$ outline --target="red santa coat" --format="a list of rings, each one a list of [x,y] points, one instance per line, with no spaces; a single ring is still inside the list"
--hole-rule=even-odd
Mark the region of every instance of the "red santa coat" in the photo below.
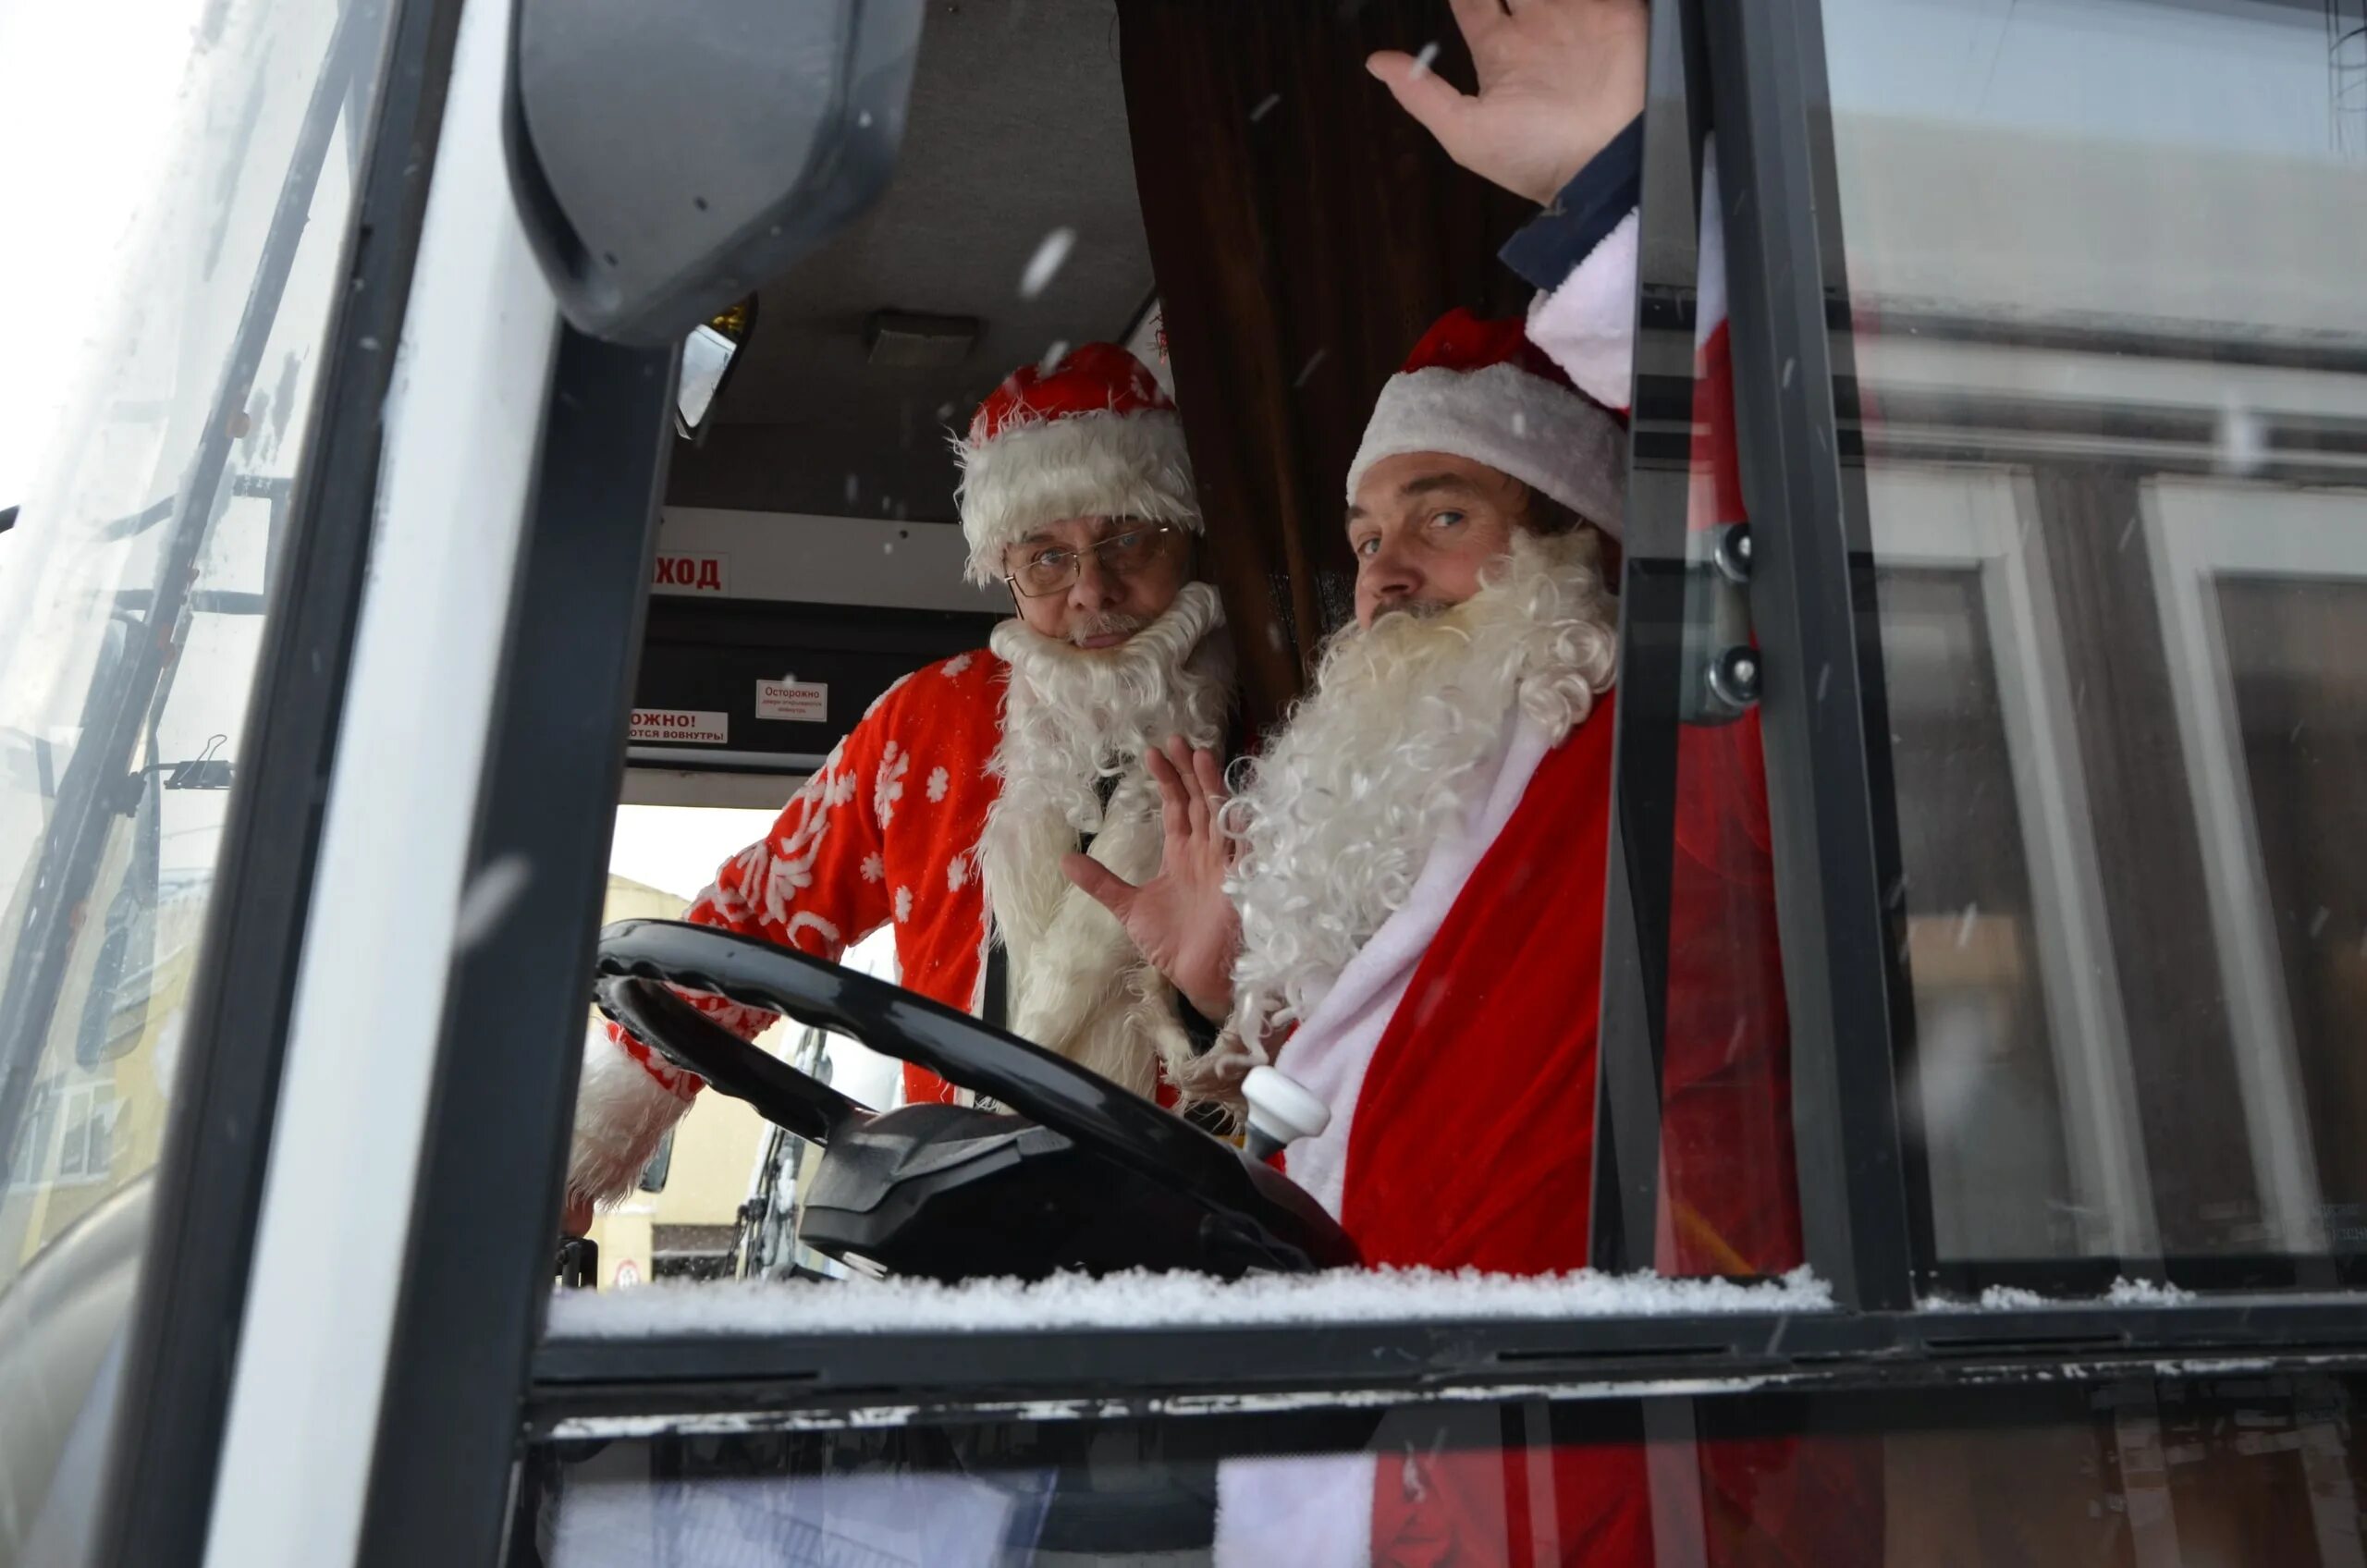
[[[1014,619],[995,629],[993,648],[953,656],[906,677],[884,693],[760,839],[727,863],[685,917],[831,960],[882,925],[892,928],[904,986],[949,1006],[975,1012],[982,999],[989,927],[1009,950],[1009,1015],[1012,1030],[1145,1096],[1169,1099],[1161,1064],[1189,1059],[1192,1048],[1170,987],[1134,949],[1119,921],[1063,877],[1059,859],[1090,831],[1091,855],[1134,882],[1156,872],[1162,841],[1157,788],[1139,760],[1139,741],[1116,738],[1107,795],[1087,795],[1075,771],[1106,765],[1079,753],[1104,741],[1073,721],[1108,719],[1088,700],[1119,678],[1109,664],[1044,642]],[[569,1189],[573,1201],[621,1191],[702,1084],[613,1025],[588,1053],[579,1091]],[[1218,744],[1230,698],[1230,655],[1218,598],[1207,583],[1185,582],[1166,612],[1125,644],[1128,678],[1158,687],[1161,706],[1122,721]],[[762,1032],[773,1015],[710,996],[691,1000],[743,1039]],[[906,1100],[950,1099],[955,1091],[927,1071],[905,1068]]]
[[[1276,1064],[1335,1106],[1326,1138],[1293,1146],[1288,1169],[1332,1207],[1370,1263],[1533,1274],[1582,1268],[1587,1261],[1614,703],[1609,694],[1561,746],[1548,749],[1535,731],[1515,740],[1467,831],[1441,842],[1410,904],[1358,955],[1379,960],[1362,973],[1353,964]],[[1690,1274],[1778,1273],[1800,1261],[1799,1220],[1792,1189],[1785,1037],[1756,724],[1745,723],[1682,737],[1664,1086],[1662,1272]],[[1551,1500],[1517,1496],[1534,1476],[1526,1461],[1487,1450],[1387,1459],[1372,1467],[1368,1537],[1331,1561],[1381,1563],[1556,1562],[1645,1565],[1656,1561],[1644,1450],[1605,1445],[1551,1451]],[[1699,1485],[1713,1562],[1822,1564],[1861,1560],[1867,1525],[1854,1456],[1774,1441],[1702,1445]],[[1551,1518],[1551,1553],[1534,1551],[1530,1531]]]
[[[725,864],[683,918],[791,947],[828,961],[883,925],[892,925],[902,986],[948,1006],[973,1011],[979,1003],[987,932],[987,903],[975,855],[998,789],[987,767],[1000,741],[1008,665],[989,651],[977,649],[925,668],[890,687],[779,815],[769,832]],[[700,1084],[612,1024],[609,1036],[653,1076],[685,1098]],[[712,997],[694,997],[693,1003],[746,1038],[763,1031],[774,1015]],[[907,1100],[950,1099],[951,1087],[921,1068],[904,1067]]]
[[[1365,949],[1377,964],[1349,969],[1309,1023],[1323,1023],[1337,1000],[1380,1026],[1303,1032],[1282,1049],[1277,1065],[1335,1106],[1325,1137],[1294,1145],[1286,1167],[1337,1212],[1369,1263],[1536,1274],[1584,1267],[1590,1183],[1615,693],[1607,693],[1561,746],[1547,749],[1533,729],[1515,741],[1473,834],[1440,846],[1408,907]],[[1756,724],[1686,731],[1680,741],[1681,795],[1673,896],[1663,1142],[1675,1220],[1664,1269],[1684,1273],[1777,1273],[1799,1261],[1797,1210],[1788,1189],[1791,1147],[1784,1096],[1785,1041]]]
[[[1376,933],[1278,1055],[1276,1066],[1326,1099],[1333,1118],[1322,1135],[1293,1145],[1285,1166],[1340,1219],[1369,1263],[1542,1275],[1587,1266],[1615,703],[1608,692],[1559,747],[1518,719],[1492,777],[1477,781],[1466,819],[1434,846],[1408,903]],[[1664,1059],[1659,1272],[1679,1275],[1780,1273],[1802,1261],[1789,1109],[1789,1059],[1757,714],[1734,726],[1680,731]],[[1643,1567],[1658,1562],[1645,1449],[1609,1444],[1550,1449],[1551,1499],[1531,1495],[1538,1475],[1525,1456],[1488,1449],[1306,1462],[1296,1468],[1226,1467],[1218,1560],[1374,1564],[1562,1562]],[[1879,1457],[1848,1441],[1777,1439],[1699,1445],[1699,1517],[1709,1562],[1809,1568],[1880,1560]],[[1592,397],[1624,408],[1630,378],[1637,224],[1631,213],[1564,282],[1531,309],[1528,334]],[[1692,526],[1742,520],[1715,196],[1704,202]],[[1366,1496],[1370,1513],[1353,1524],[1332,1510]]]

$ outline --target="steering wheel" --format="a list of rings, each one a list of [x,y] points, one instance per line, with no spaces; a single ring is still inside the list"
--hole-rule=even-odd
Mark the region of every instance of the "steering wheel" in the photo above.
[[[992,1100],[1161,1187],[1190,1196],[1208,1224],[1260,1231],[1262,1247],[1302,1256],[1307,1268],[1356,1263],[1354,1244],[1304,1189],[1198,1128],[1060,1056],[902,988],[804,953],[712,926],[640,918],[613,924],[601,933],[595,963],[600,1008],[644,1043],[825,1149],[873,1114],[836,1090],[737,1037],[665,988],[668,985],[719,996],[845,1035]]]

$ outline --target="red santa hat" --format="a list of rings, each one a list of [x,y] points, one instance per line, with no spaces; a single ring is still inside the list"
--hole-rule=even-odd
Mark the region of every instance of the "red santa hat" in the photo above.
[[[1613,415],[1578,392],[1557,365],[1527,339],[1520,321],[1484,321],[1459,308],[1434,324],[1382,390],[1347,476],[1346,495],[1353,505],[1357,485],[1372,465],[1385,459],[1417,451],[1463,456],[1505,473],[1570,507],[1588,521],[1615,535],[1620,530],[1624,508],[1625,433]]]
[[[1022,366],[983,402],[955,450],[963,473],[957,497],[970,552],[967,574],[982,585],[1002,580],[1006,547],[1049,521],[1082,516],[1122,516],[1174,523],[1199,533],[1202,524],[1180,417],[1148,368],[1121,346],[1099,342],[1082,345],[1049,364]]]

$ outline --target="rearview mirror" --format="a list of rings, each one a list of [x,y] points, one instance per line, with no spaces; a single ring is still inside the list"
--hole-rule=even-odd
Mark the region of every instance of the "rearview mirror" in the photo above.
[[[695,439],[742,358],[755,322],[756,301],[754,295],[693,328],[684,340],[677,392],[677,432],[684,439]]]
[[[644,0],[517,0],[505,142],[512,191],[528,235],[568,321],[582,332],[624,345],[672,345],[842,228],[884,190],[901,143],[925,0],[705,0],[690,6],[652,6]]]

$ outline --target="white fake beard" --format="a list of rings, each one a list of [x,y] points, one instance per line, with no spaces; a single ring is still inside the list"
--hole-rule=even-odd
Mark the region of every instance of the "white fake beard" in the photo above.
[[[1234,1031],[1256,1056],[1269,1032],[1306,1020],[1357,951],[1407,900],[1435,841],[1469,807],[1471,789],[1507,742],[1505,720],[1515,705],[1558,745],[1613,682],[1617,655],[1616,609],[1599,575],[1600,543],[1589,529],[1550,538],[1517,532],[1510,557],[1490,569],[1477,595],[1441,612],[1386,614],[1368,631],[1350,625],[1326,643],[1311,693],[1294,707],[1282,732],[1245,771],[1223,821],[1244,848],[1227,886],[1241,917],[1242,949],[1234,969]]]
[[[1233,698],[1233,655],[1220,600],[1210,584],[1192,581],[1160,617],[1114,649],[1092,651],[1043,636],[1015,619],[995,628],[989,644],[1011,667],[1001,739],[989,768],[1001,781],[981,840],[979,859],[991,908],[1015,959],[1049,924],[1068,885],[1059,868],[1060,856],[1074,849],[1079,833],[1098,833],[1105,813],[1096,783],[1104,777],[1146,783],[1143,753],[1178,733],[1196,747],[1219,747]]]

